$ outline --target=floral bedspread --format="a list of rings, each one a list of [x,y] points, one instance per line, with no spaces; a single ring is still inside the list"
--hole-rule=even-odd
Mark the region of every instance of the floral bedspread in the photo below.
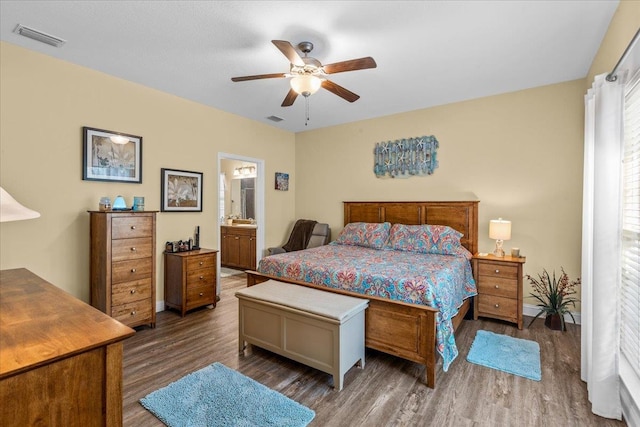
[[[401,251],[375,249],[331,243],[327,245],[311,249],[269,256],[262,259],[259,264],[257,270],[262,273],[278,277],[284,277],[324,286],[411,303],[425,305],[438,309],[437,320],[437,350],[443,359],[443,370],[447,371],[450,364],[458,355],[451,318],[457,314],[459,308],[465,299],[477,294],[476,287],[468,257],[449,255],[429,254]]]

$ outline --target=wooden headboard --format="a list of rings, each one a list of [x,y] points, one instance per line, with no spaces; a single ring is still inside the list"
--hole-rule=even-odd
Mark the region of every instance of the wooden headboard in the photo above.
[[[422,202],[418,201],[410,202],[372,202],[344,202],[344,224],[355,222],[386,222],[413,225],[425,224],[438,225],[446,225],[458,231],[464,235],[461,239],[462,245],[474,254],[478,251],[478,201]]]

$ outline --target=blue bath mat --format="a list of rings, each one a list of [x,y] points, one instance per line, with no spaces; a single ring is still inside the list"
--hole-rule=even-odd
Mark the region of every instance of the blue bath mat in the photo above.
[[[246,426],[306,427],[315,416],[314,411],[263,385],[217,362],[209,366],[187,375],[179,380],[142,398],[139,402],[169,427]]]
[[[533,341],[515,338],[508,336],[494,333],[489,331],[478,330],[467,357],[467,361],[480,365],[523,377],[537,381],[541,381],[540,349],[539,344]]]

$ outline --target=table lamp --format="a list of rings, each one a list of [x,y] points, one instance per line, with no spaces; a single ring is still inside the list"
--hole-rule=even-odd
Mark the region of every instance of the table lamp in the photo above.
[[[18,202],[7,192],[0,186],[0,222],[5,222],[23,220],[36,218],[40,217],[40,213],[27,208]]]
[[[496,240],[496,246],[493,255],[497,257],[504,257],[505,254],[503,248],[502,250],[503,241],[511,239],[511,222],[500,218],[497,220],[491,220],[489,228],[489,237]]]

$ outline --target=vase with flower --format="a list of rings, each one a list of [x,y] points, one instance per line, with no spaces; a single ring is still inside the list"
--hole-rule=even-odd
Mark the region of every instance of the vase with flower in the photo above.
[[[540,310],[530,323],[529,326],[539,317],[544,314],[545,316],[545,325],[551,329],[564,331],[566,330],[565,319],[565,314],[569,315],[575,325],[575,319],[569,307],[575,307],[575,303],[580,301],[573,296],[577,293],[576,289],[581,283],[580,277],[572,282],[562,267],[561,274],[557,278],[555,271],[550,275],[545,268],[542,274],[538,274],[538,279],[528,275],[525,276],[532,286],[533,290],[529,297],[535,298],[538,302],[537,306]]]

